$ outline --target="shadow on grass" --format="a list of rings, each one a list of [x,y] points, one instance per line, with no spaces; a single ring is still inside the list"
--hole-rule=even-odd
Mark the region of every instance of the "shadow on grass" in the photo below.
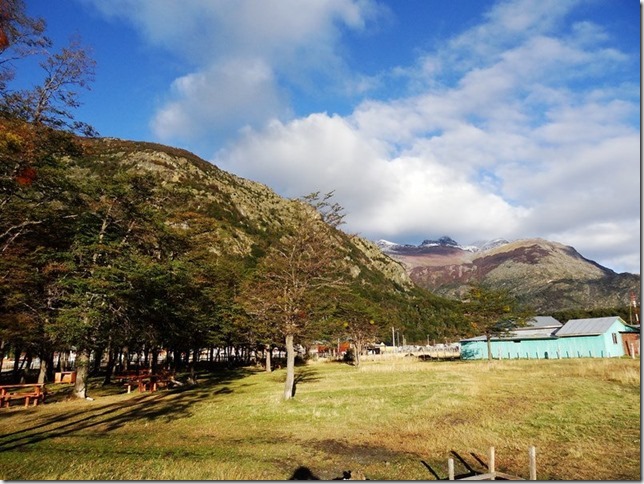
[[[39,424],[28,427],[0,436],[0,452],[12,450],[86,429],[100,427],[101,431],[113,431],[133,421],[142,420],[155,421],[160,420],[167,421],[192,415],[191,408],[193,404],[219,395],[233,392],[228,385],[251,374],[251,370],[237,369],[216,374],[202,375],[197,385],[186,385],[172,389],[159,391],[154,393],[141,393],[123,401],[100,406],[100,399],[86,409],[57,413],[47,418]],[[31,407],[35,412],[37,407]]]
[[[301,383],[311,382],[315,382],[319,380],[317,373],[314,369],[306,368],[299,371],[295,376],[293,387],[292,395],[295,396],[297,389],[298,385]]]
[[[320,480],[320,478],[313,473],[309,468],[304,466],[300,466],[295,470],[289,480]]]

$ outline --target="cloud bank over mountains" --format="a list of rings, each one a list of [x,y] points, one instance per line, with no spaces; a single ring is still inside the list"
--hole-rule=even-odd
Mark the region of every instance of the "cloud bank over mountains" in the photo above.
[[[436,43],[419,48],[413,65],[390,65],[376,73],[363,71],[351,55],[351,38],[378,34],[395,15],[395,6],[364,0],[324,0],[307,2],[305,9],[298,0],[174,1],[119,0],[93,3],[106,16],[131,23],[150,46],[164,48],[190,70],[178,72],[150,124],[160,141],[189,147],[192,142],[212,141],[212,162],[231,172],[264,183],[286,197],[295,197],[314,191],[335,191],[337,200],[348,210],[346,229],[370,238],[417,244],[425,238],[447,234],[466,243],[480,239],[541,237],[575,246],[583,255],[618,271],[639,272],[640,216],[640,186],[639,77],[632,67],[640,63],[597,18],[584,18],[584,1],[515,0],[491,3],[475,23]],[[330,102],[328,110],[307,110],[307,98]]]

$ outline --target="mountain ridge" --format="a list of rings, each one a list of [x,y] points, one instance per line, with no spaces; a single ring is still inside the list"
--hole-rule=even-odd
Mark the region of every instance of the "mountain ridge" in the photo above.
[[[640,290],[640,275],[625,273],[620,274],[583,256],[573,247],[540,238],[531,238],[508,241],[504,239],[494,239],[466,246],[462,246],[447,235],[435,240],[425,240],[419,245],[403,244],[387,241],[377,241],[378,246],[387,254],[404,265],[413,281],[418,285],[439,295],[452,298],[460,298],[471,283],[482,283],[493,287],[509,289],[517,298],[541,311],[560,311],[578,307],[593,308],[627,305],[630,292]]]

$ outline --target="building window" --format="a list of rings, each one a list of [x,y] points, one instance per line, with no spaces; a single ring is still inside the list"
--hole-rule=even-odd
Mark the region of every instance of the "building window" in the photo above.
[[[617,336],[617,334],[613,333],[612,335],[613,343],[616,344],[618,343]]]

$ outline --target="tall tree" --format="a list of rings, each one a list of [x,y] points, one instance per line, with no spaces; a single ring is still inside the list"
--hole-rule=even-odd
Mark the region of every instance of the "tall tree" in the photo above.
[[[24,0],[1,0],[0,5],[0,93],[4,93],[8,82],[14,78],[16,62],[24,58],[44,53],[47,48],[51,46],[51,42],[44,34],[46,26],[44,20],[40,18],[32,18],[26,15]]]
[[[474,285],[469,288],[465,302],[465,314],[474,330],[485,335],[487,344],[488,360],[492,360],[491,341],[492,337],[503,335],[515,328],[525,325],[530,315],[529,309],[520,308],[516,300],[505,290],[492,289],[479,285]]]
[[[113,172],[107,171],[103,177],[89,177],[84,180],[82,189],[85,208],[76,221],[75,234],[68,251],[70,271],[62,283],[64,295],[58,319],[50,326],[50,331],[58,336],[61,342],[76,347],[78,352],[75,394],[83,399],[86,395],[85,380],[90,370],[87,365],[91,351],[105,346],[117,327],[123,324],[129,313],[126,306],[132,299],[129,295],[132,290],[131,273],[135,271],[132,261],[142,254],[150,257],[156,252],[159,245],[158,239],[162,231],[150,207],[156,203],[156,197],[150,181],[145,177],[121,171],[117,166]]]
[[[248,311],[272,322],[283,337],[287,355],[287,372],[283,397],[287,400],[293,397],[295,377],[295,340],[305,334],[322,301],[319,295],[321,290],[344,284],[345,276],[341,262],[342,258],[334,241],[334,229],[322,221],[320,214],[304,203],[296,212],[294,222],[290,232],[282,237],[278,243],[270,247],[246,286],[242,298]],[[314,204],[318,197],[314,195],[306,199],[308,204]],[[334,210],[340,212],[342,207],[337,206]]]
[[[95,62],[88,51],[77,38],[72,39],[67,47],[62,48],[59,52],[50,53],[51,42],[44,34],[46,26],[44,20],[32,18],[26,15],[24,2],[20,0],[3,0],[0,4],[0,112],[6,116],[17,117],[35,125],[67,130],[89,136],[96,136],[96,132],[90,125],[75,119],[73,111],[80,106],[79,89],[89,89],[94,79]],[[44,75],[43,82],[30,89],[14,90],[10,89],[10,83],[15,77],[18,61],[29,56],[40,56],[44,59],[39,63]]]
[[[57,129],[63,129],[89,136],[96,136],[96,132],[89,124],[75,120],[73,110],[80,106],[79,93],[78,88],[89,89],[94,77],[95,62],[84,47],[76,39],[71,41],[69,46],[64,48],[59,52],[48,56],[40,64],[45,74],[43,82],[31,90],[23,90],[7,93],[3,100],[4,110],[12,115],[25,120],[37,126],[46,126]]]
[[[51,342],[45,333],[45,327],[56,314],[58,298],[57,281],[65,271],[65,254],[73,237],[75,221],[84,205],[78,195],[78,186],[68,178],[68,167],[57,158],[78,152],[66,134],[36,129],[31,125],[13,120],[0,119],[0,240],[0,306],[3,310],[0,316],[0,346],[23,344],[46,363],[52,351]],[[15,321],[22,321],[21,327],[16,327]]]

